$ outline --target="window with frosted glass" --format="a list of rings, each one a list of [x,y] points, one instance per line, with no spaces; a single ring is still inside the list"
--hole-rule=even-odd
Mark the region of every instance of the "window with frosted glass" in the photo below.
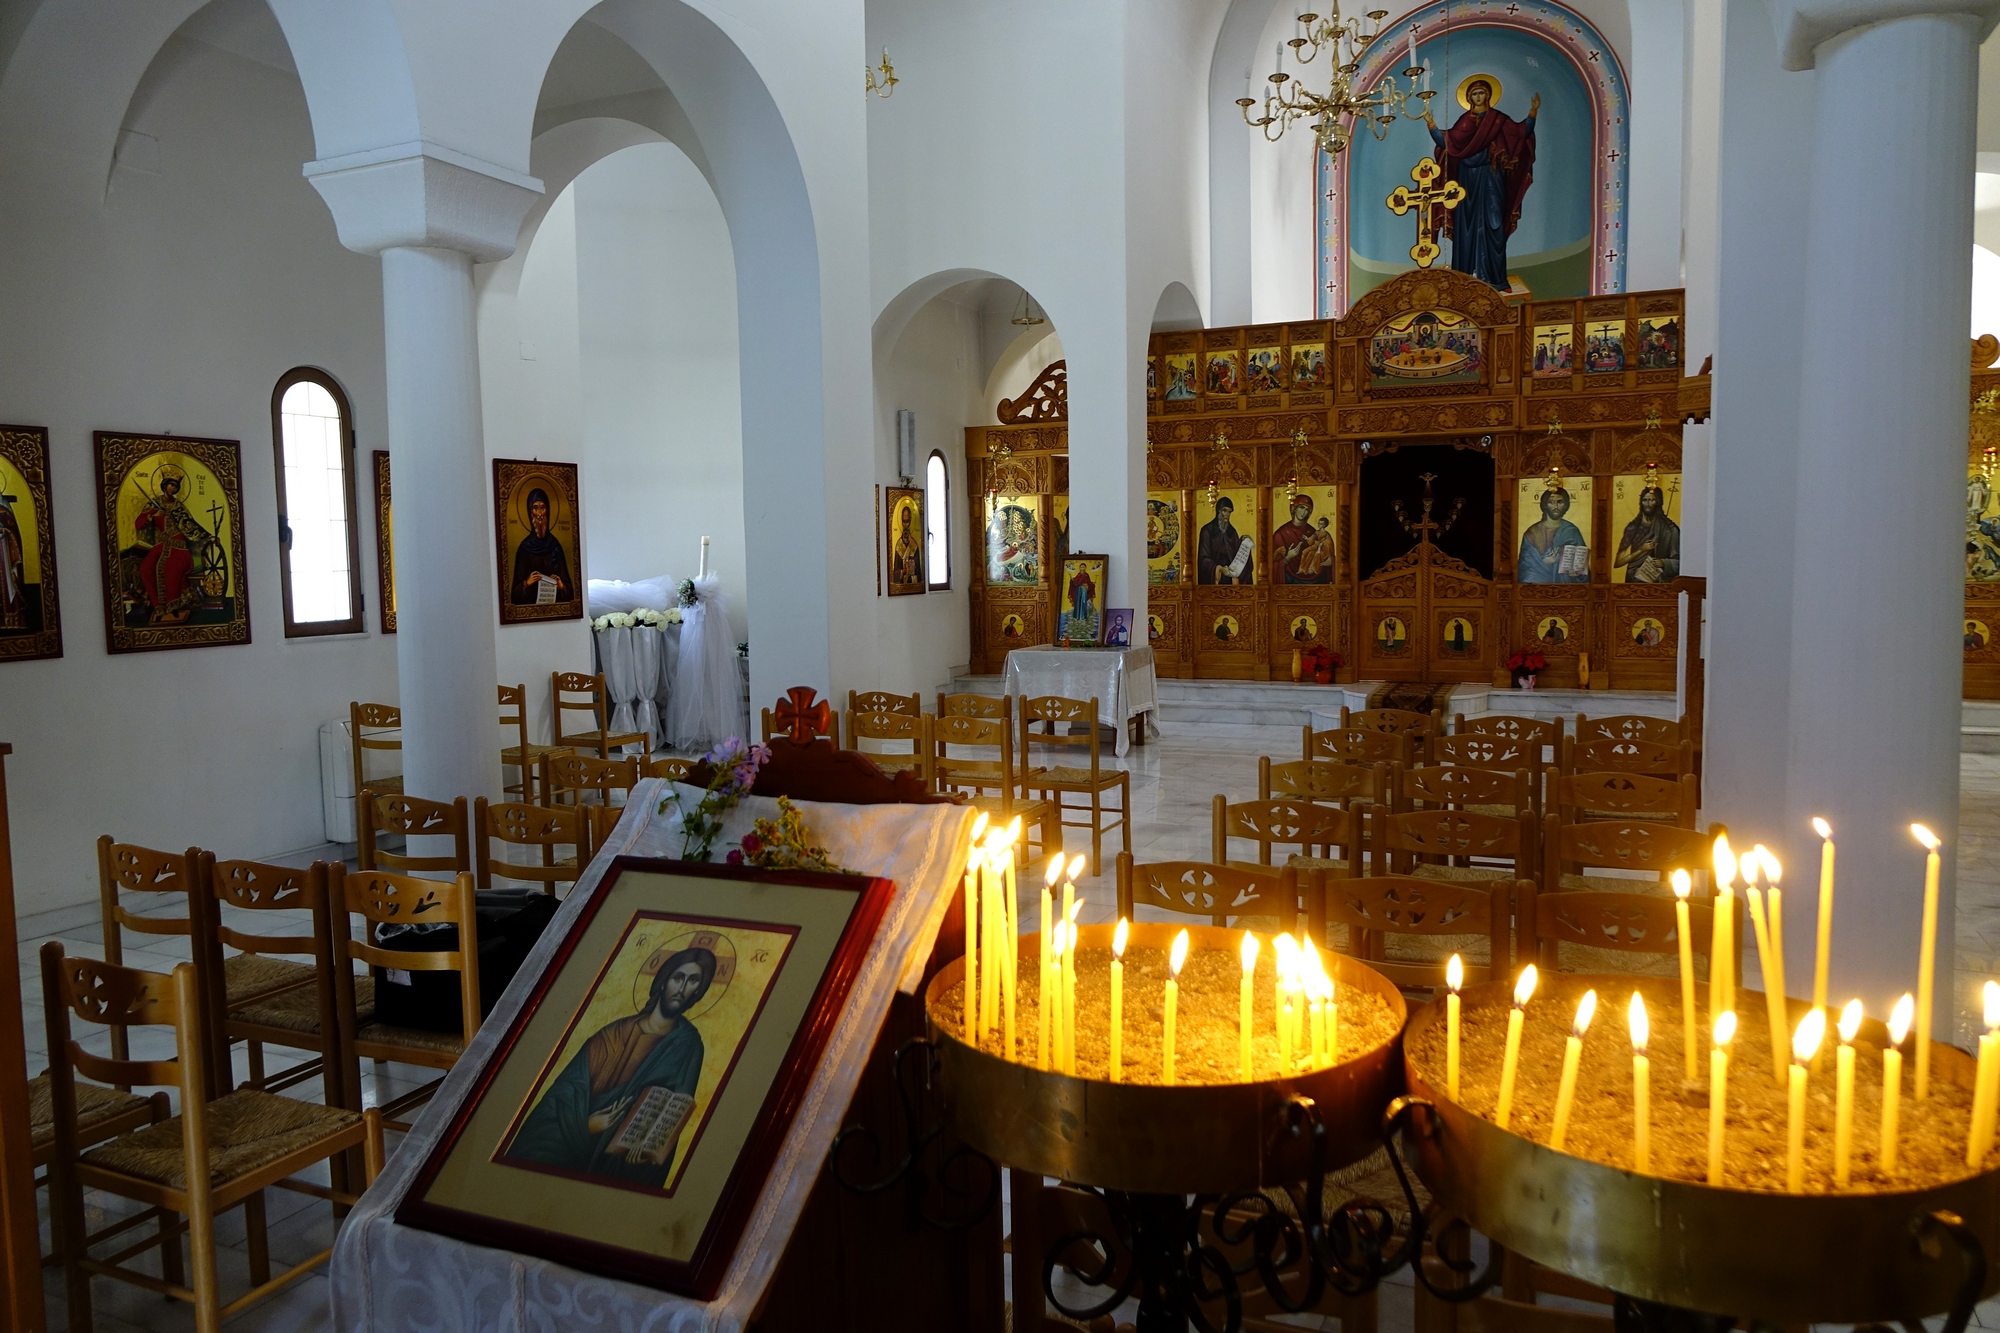
[[[925,480],[925,503],[927,547],[926,553],[930,588],[936,590],[950,588],[949,522],[950,502],[946,461],[940,452],[932,451],[927,462]]]
[[[279,536],[287,636],[308,636],[362,631],[363,621],[352,467],[352,432],[346,399],[332,379],[317,370],[299,369],[286,374],[275,391],[273,407],[279,499]]]

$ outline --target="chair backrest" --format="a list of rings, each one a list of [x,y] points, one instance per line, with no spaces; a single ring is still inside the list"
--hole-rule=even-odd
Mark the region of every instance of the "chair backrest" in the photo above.
[[[1656,894],[1597,891],[1539,892],[1529,885],[1520,910],[1523,959],[1550,970],[1560,970],[1560,945],[1565,943],[1615,951],[1654,954],[1679,953],[1677,900]],[[1708,958],[1713,934],[1713,901],[1691,901],[1688,906],[1691,953],[1697,957]]]
[[[1396,775],[1394,809],[1410,809],[1419,806],[1438,808],[1461,808],[1474,805],[1506,805],[1518,812],[1532,806],[1532,778],[1526,766],[1512,771],[1456,765],[1399,769]]]
[[[1682,722],[1641,715],[1617,715],[1593,718],[1578,713],[1575,720],[1574,737],[1577,741],[1609,740],[1643,740],[1665,745],[1678,745],[1685,737]]]
[[[317,862],[304,869],[246,860],[218,861],[211,852],[200,853],[201,880],[208,889],[205,899],[215,918],[208,933],[215,945],[205,965],[216,978],[223,977],[222,947],[234,948],[239,954],[291,956],[310,960],[314,969],[313,986],[323,1042],[331,1042],[337,1026],[332,977],[331,919],[326,900],[326,864]],[[238,912],[307,912],[311,922],[312,934],[262,934],[234,925],[221,912],[226,908]],[[224,1003],[210,1016],[220,1041],[217,1047],[217,1072],[233,1078],[233,1069],[225,1062],[228,1050],[228,1000],[225,987],[213,989]],[[345,1105],[338,1060],[323,1061],[324,1098],[326,1105]],[[238,996],[240,1004],[292,989],[298,983],[285,980],[258,993]],[[205,964],[197,959],[198,973]]]
[[[571,754],[549,756],[546,769],[550,799],[552,805],[566,792],[598,791],[607,803],[611,791],[629,791],[639,779],[639,764],[635,755],[613,761],[589,755]]]
[[[922,697],[920,693],[905,696],[883,691],[858,692],[850,690],[849,699],[849,715],[864,713],[892,713],[915,717],[922,714]]]
[[[1274,763],[1267,755],[1259,758],[1259,798],[1290,797],[1343,805],[1356,799],[1369,801],[1385,799],[1390,788],[1388,765],[1380,763],[1370,765],[1341,763],[1333,761],[1294,761]]]
[[[1427,712],[1389,708],[1373,708],[1353,711],[1342,705],[1340,727],[1345,730],[1363,730],[1394,735],[1402,735],[1420,739],[1442,732],[1442,708],[1435,708]]]
[[[639,760],[639,776],[643,778],[661,778],[683,782],[700,761],[696,759],[664,756]]]
[[[193,928],[193,901],[199,887],[198,870],[199,850],[191,847],[182,853],[171,853],[114,841],[108,834],[98,838],[101,919],[106,961],[114,965],[122,965],[122,933],[127,930],[148,935],[188,936]],[[179,914],[169,917],[134,911],[125,905],[121,893],[180,894]],[[165,900],[155,899],[148,908]]]
[[[1274,844],[1298,845],[1303,855],[1313,846],[1354,847],[1359,841],[1359,814],[1297,797],[1230,803],[1220,794],[1212,799],[1212,862],[1217,865],[1228,864],[1227,846],[1231,837],[1257,842],[1259,865],[1272,865]]]
[[[974,693],[948,694],[940,691],[937,696],[937,716],[964,716],[980,718],[1011,717],[1011,695],[994,696]]]
[[[1477,735],[1508,739],[1525,744],[1538,744],[1545,747],[1554,747],[1564,734],[1561,719],[1544,719],[1520,715],[1486,714],[1469,718],[1462,714],[1454,714],[1452,733],[1460,735]],[[1544,758],[1554,759],[1553,751]]]
[[[358,859],[363,870],[383,869],[400,872],[446,870],[455,872],[472,870],[467,802],[463,796],[445,802],[398,794],[374,795],[362,805],[364,816]],[[382,850],[378,842],[383,834],[401,834],[407,837],[452,837],[454,846],[450,856],[419,856]]]
[[[1135,908],[1144,907],[1207,918],[1213,926],[1227,926],[1230,917],[1255,916],[1276,917],[1281,931],[1296,931],[1301,907],[1298,872],[1289,866],[1260,870],[1184,861],[1135,863],[1130,853],[1117,854],[1115,873],[1118,916],[1134,920]]]
[[[851,709],[847,715],[847,739],[850,748],[859,748],[857,743],[863,739],[907,743],[911,753],[921,754],[923,749],[922,736],[923,714],[897,710],[871,710]]]
[[[602,736],[608,729],[605,679],[602,673],[592,674],[559,671],[551,673],[551,693],[553,708],[553,744],[559,746],[576,737]],[[582,712],[588,715],[590,727],[576,732],[568,732],[564,724],[566,712]]]
[[[1371,806],[1369,840],[1374,853],[1373,867],[1378,874],[1404,873],[1416,859],[1440,861],[1475,857],[1513,862],[1512,878],[1531,879],[1535,865],[1532,809],[1521,808],[1513,818],[1453,809],[1429,809],[1393,812]]]
[[[1596,868],[1654,873],[1664,879],[1675,869],[1685,869],[1695,876],[1712,866],[1713,846],[1719,824],[1701,832],[1668,824],[1622,819],[1564,822],[1554,813],[1545,818],[1544,860],[1550,885],[1558,884],[1560,876]]]
[[[1014,696],[957,696],[993,705],[992,711],[939,713],[931,722],[930,782],[940,791],[967,790],[975,793],[990,788],[1000,790],[1003,810],[1009,811],[1020,789],[1022,764],[1017,762],[1012,712]],[[997,759],[952,758],[951,746],[997,747]],[[996,763],[999,779],[977,767]]]
[[[481,1022],[476,913],[475,878],[463,871],[450,881],[419,878],[383,871],[349,871],[338,865],[329,867],[328,888],[333,920],[334,977],[343,1040],[351,1044],[355,1019],[353,962],[403,971],[457,971],[460,975],[464,1037],[469,1041]],[[458,927],[458,947],[452,950],[412,951],[382,949],[374,943],[377,926],[423,924],[451,923]],[[366,925],[363,938],[354,938],[350,920],[359,916]]]
[[[1562,822],[1610,817],[1676,824],[1685,829],[1694,829],[1697,815],[1697,781],[1691,774],[1676,778],[1629,772],[1612,771],[1555,775],[1553,795],[1554,812]]]
[[[1556,739],[1547,741],[1531,736],[1520,737],[1472,732],[1456,732],[1429,738],[1425,744],[1425,761],[1432,765],[1461,765],[1469,767],[1500,770],[1526,768],[1532,773],[1538,773],[1545,767],[1544,748],[1559,743],[1559,731]]]
[[[75,1076],[124,1090],[137,1086],[180,1087],[185,1101],[203,1101],[218,1095],[212,1086],[205,1016],[208,1010],[193,965],[180,963],[172,974],[144,971],[80,956],[67,956],[59,941],[50,940],[40,950],[51,1087],[59,1143],[66,1130],[73,1132],[77,1119]],[[134,1061],[125,1056],[131,1026],[173,1026],[176,1030],[176,1059]],[[111,1057],[95,1055],[73,1036],[72,1023],[78,1020],[109,1028],[114,1037]]]
[[[1444,936],[1487,935],[1490,950],[1488,964],[1467,963],[1468,980],[1484,980],[1511,975],[1510,930],[1513,903],[1529,882],[1508,880],[1444,881],[1397,875],[1377,875],[1366,877],[1325,878],[1321,888],[1326,922],[1349,927],[1352,952],[1400,985],[1429,986],[1443,985],[1448,958],[1391,962],[1387,942],[1389,936]]]
[[[1032,766],[1032,745],[1056,746],[1087,751],[1089,778],[1094,785],[1100,775],[1099,700],[1094,697],[1084,700],[1056,696],[1024,697],[1019,702],[1020,759],[1024,768]],[[1068,734],[1056,734],[1058,725],[1068,725]]]
[[[499,725],[513,728],[516,733],[515,743],[525,751],[529,744],[524,683],[511,686],[503,685],[497,687],[498,695],[498,704],[501,710],[498,720]]]
[[[545,892],[553,894],[557,883],[573,883],[590,856],[590,837],[582,806],[549,806],[515,802],[491,804],[482,796],[474,800],[473,820],[477,833],[476,871],[479,890],[491,889],[493,877],[541,884]],[[542,847],[541,864],[518,864],[494,855],[493,842]],[[573,865],[557,865],[555,851],[558,846],[570,846],[576,855]]]
[[[1692,745],[1688,742],[1669,743],[1638,739],[1599,738],[1585,741],[1570,740],[1564,744],[1562,770],[1567,773],[1617,771],[1676,777],[1692,773]]]
[[[1315,732],[1309,725],[1302,728],[1303,760],[1326,760],[1354,764],[1394,763],[1407,764],[1413,762],[1415,739],[1404,734],[1370,731],[1365,729],[1343,728]]]
[[[364,795],[370,783],[366,773],[365,755],[367,751],[401,751],[401,737],[387,738],[379,734],[386,731],[401,731],[400,708],[393,705],[350,701],[350,739],[354,782],[357,801]]]

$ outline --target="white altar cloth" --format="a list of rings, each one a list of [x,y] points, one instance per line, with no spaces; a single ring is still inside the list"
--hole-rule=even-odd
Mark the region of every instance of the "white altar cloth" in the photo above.
[[[1145,714],[1149,735],[1155,731],[1159,705],[1154,656],[1150,647],[1118,648],[1065,648],[1045,647],[1010,650],[1004,667],[1003,688],[1006,694],[1028,697],[1059,696],[1076,699],[1099,699],[1099,719],[1117,729],[1116,754],[1123,758],[1131,747],[1129,720]]]
[[[811,833],[837,865],[895,880],[897,889],[715,1300],[707,1304],[626,1282],[591,1275],[530,1255],[498,1250],[398,1225],[393,1218],[414,1176],[608,866],[618,854],[679,859],[682,843],[678,812],[656,813],[669,783],[646,779],[632,789],[625,816],[590,865],[468,1049],[338,1234],[330,1270],[335,1327],[345,1333],[541,1333],[590,1329],[612,1333],[734,1333],[744,1327],[765,1291],[842,1121],[897,989],[914,993],[970,847],[971,808],[946,804],[854,806],[795,801]],[[751,796],[729,813],[713,848],[717,861],[760,817],[776,818],[776,800]],[[682,785],[683,800],[692,805],[702,792]]]

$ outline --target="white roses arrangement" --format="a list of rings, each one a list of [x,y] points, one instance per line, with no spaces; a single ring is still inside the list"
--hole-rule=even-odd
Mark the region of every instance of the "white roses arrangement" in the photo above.
[[[642,609],[632,612],[616,612],[597,617],[591,622],[593,630],[640,627],[659,628],[683,622],[683,613],[677,608],[664,611]]]

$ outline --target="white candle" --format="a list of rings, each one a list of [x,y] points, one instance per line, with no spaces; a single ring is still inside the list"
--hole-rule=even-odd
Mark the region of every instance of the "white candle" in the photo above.
[[[1578,1073],[1583,1037],[1593,1017],[1597,999],[1594,989],[1586,992],[1577,1006],[1571,1033],[1567,1038],[1551,1132],[1550,1147],[1559,1151],[1563,1149]]]
[[[1523,1011],[1535,987],[1537,975],[1535,965],[1531,963],[1522,970],[1513,994],[1514,1006],[1510,1009],[1501,1077],[1494,1121],[1503,1129],[1507,1128],[1510,1118],[1523,1022]]]
[[[698,569],[698,577],[705,577],[708,571],[710,536],[703,535],[700,541],[700,551]]]
[[[1733,927],[1734,919],[1732,886],[1736,870],[1736,862],[1725,835],[1718,835],[1714,845],[1713,858],[1715,894],[1710,969],[1710,1013],[1715,1014],[1734,1009],[1733,977],[1734,955]]]
[[[1836,1075],[1837,1079],[1835,1136],[1835,1184],[1838,1189],[1846,1189],[1850,1182],[1855,1054],[1852,1044],[1863,1017],[1860,1000],[1852,1000],[1843,1009],[1837,1029],[1838,1039]],[[1812,1012],[1823,1014],[1824,1008],[1816,1008]]]
[[[1239,1048],[1240,1076],[1243,1082],[1254,1081],[1253,1051],[1253,981],[1259,943],[1255,936],[1246,930],[1244,934],[1241,949],[1242,974],[1240,984],[1239,1007]]]
[[[1459,954],[1454,953],[1448,962],[1446,976],[1449,992],[1447,998],[1447,1027],[1448,1031],[1447,1072],[1448,1095],[1453,1102],[1459,1101],[1461,998],[1459,994],[1463,979],[1463,965]]]
[[[1077,1073],[1078,1050],[1076,1028],[1076,991],[1080,961],[1080,930],[1076,918],[1082,907],[1080,902],[1073,905],[1068,918],[1065,938],[1072,957],[1071,965],[1065,969],[1062,1016],[1065,1050],[1068,1060],[1067,1072],[1073,1075]]]
[[[1049,1070],[1055,1009],[1053,1003],[1053,887],[1061,875],[1064,861],[1058,852],[1052,859],[1045,874],[1045,886],[1040,895],[1040,963],[1038,1001],[1038,1069]]]
[[[976,846],[966,866],[964,878],[964,927],[965,941],[963,963],[964,1013],[963,1017],[965,1041],[976,1047],[980,1042],[980,1026],[978,968],[978,945],[980,918],[980,868],[983,861]]]
[[[1676,869],[1670,878],[1675,896],[1685,1053],[1685,1080],[1692,1085],[1697,1079],[1695,991],[1689,904],[1691,877],[1685,869]]]
[[[1634,990],[1628,1009],[1628,1022],[1633,1051],[1634,1100],[1634,1170],[1644,1173],[1650,1170],[1650,1082],[1647,1049],[1650,1032],[1647,1014],[1641,994]]]
[[[1903,1059],[1900,1048],[1909,1031],[1914,1013],[1914,997],[1906,992],[1896,1004],[1888,1024],[1889,1046],[1884,1050],[1882,1103],[1879,1154],[1880,1172],[1885,1177],[1892,1176],[1896,1170],[1899,1140],[1899,1117]]]
[[[1919,1101],[1928,1097],[1935,963],[1935,947],[1940,869],[1939,840],[1926,826],[1913,823],[1910,827],[1913,835],[1927,850],[1924,885],[1918,986],[1916,1001],[1916,1040],[1914,1094]]]
[[[1755,885],[1746,883],[1745,896],[1755,935],[1760,964],[1765,976],[1767,1017],[1771,1042],[1774,1076],[1780,1089],[1786,1085],[1787,1050],[1790,1043],[1786,1006],[1782,993],[1772,989],[1770,956],[1771,948],[1761,892]]]
[[[1123,971],[1122,957],[1128,938],[1129,922],[1121,916],[1114,933],[1111,972],[1109,1059],[1109,1077],[1112,1082],[1122,1081],[1122,1039]]]
[[[1767,848],[1760,845],[1755,849],[1759,857],[1762,875],[1766,885],[1766,910],[1771,950],[1771,972],[1765,977],[1767,993],[1776,993],[1781,1012],[1785,1011],[1784,1001],[1788,993],[1784,940],[1781,881],[1782,867],[1778,860]]]
[[[1818,912],[1816,923],[1816,943],[1812,1000],[1813,1007],[1824,1012],[1827,1005],[1828,979],[1833,911],[1835,848],[1830,826],[1825,819],[1815,816],[1811,822],[1815,831],[1822,839]]]
[[[1725,1145],[1728,1062],[1728,1047],[1735,1033],[1736,1018],[1733,1012],[1725,1011],[1715,1020],[1710,1065],[1710,1106],[1707,1183],[1719,1187],[1724,1181],[1724,1149]]]
[[[1968,1136],[1966,1164],[1974,1169],[1982,1166],[1995,1141],[1996,1111],[2000,1111],[2000,985],[1988,980],[1983,987],[1985,1034],[1979,1037],[1973,1106]]]
[[[1165,988],[1165,1005],[1162,1053],[1162,1082],[1170,1087],[1176,1083],[1175,1057],[1178,991],[1177,979],[1189,950],[1189,934],[1184,928],[1175,936],[1170,955],[1170,976]]]
[[[1789,1071],[1787,1134],[1786,1188],[1789,1193],[1802,1193],[1804,1186],[1804,1166],[1803,1157],[1808,1073],[1806,1068],[1820,1046],[1825,1030],[1824,1014],[1810,1010],[1795,1031],[1791,1048],[1792,1060]]]

